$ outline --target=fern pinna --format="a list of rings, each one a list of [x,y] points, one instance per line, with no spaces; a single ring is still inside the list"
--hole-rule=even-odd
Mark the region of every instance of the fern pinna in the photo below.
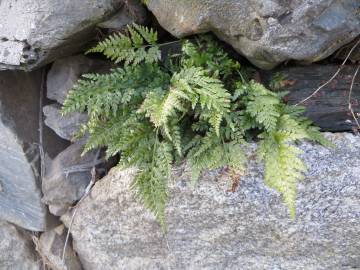
[[[76,111],[89,113],[89,120],[81,129],[81,134],[88,133],[88,138],[85,151],[100,147],[106,147],[108,157],[120,154],[120,167],[136,166],[139,170],[133,183],[137,196],[155,215],[160,224],[165,227],[165,209],[167,198],[167,183],[171,175],[171,168],[175,160],[187,160],[191,167],[193,182],[197,181],[202,171],[226,166],[233,172],[238,174],[245,169],[246,159],[243,149],[247,141],[255,136],[260,140],[258,155],[265,165],[265,183],[282,194],[284,202],[289,207],[291,217],[295,217],[296,182],[301,179],[306,169],[299,156],[301,152],[295,143],[300,140],[308,139],[327,144],[316,127],[311,126],[311,122],[301,116],[303,109],[286,105],[282,102],[283,94],[272,92],[259,83],[249,80],[237,61],[231,59],[210,36],[202,36],[193,41],[182,40],[182,54],[170,55],[168,61],[162,61],[156,32],[143,26],[134,25],[128,27],[128,34],[115,34],[89,51],[101,53],[117,63],[122,63],[123,67],[112,70],[109,74],[87,74],[77,83],[69,94],[63,108],[64,114]]]

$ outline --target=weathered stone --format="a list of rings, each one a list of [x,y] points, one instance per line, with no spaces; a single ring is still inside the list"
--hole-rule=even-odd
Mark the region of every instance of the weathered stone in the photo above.
[[[0,270],[40,270],[41,268],[40,263],[37,256],[30,237],[23,232],[19,231],[15,226],[11,224],[6,222],[0,221]]]
[[[67,96],[69,91],[83,74],[91,72],[101,72],[108,71],[111,66],[108,62],[99,60],[94,60],[89,58],[82,55],[68,57],[55,61],[50,70],[47,76],[47,97],[52,100],[54,100],[61,104],[63,104]]]
[[[141,24],[145,23],[147,17],[147,13],[145,8],[143,6],[139,5],[139,1],[135,0],[128,0],[126,5],[124,5],[122,9],[114,15],[108,20],[100,23],[98,27],[106,29],[109,29],[118,31],[123,30],[126,25],[134,23]]]
[[[360,37],[359,37],[352,42],[340,48],[335,54],[335,58],[343,60],[347,58],[351,61],[353,62],[360,61],[360,44],[358,44]]]
[[[64,117],[61,113],[61,106],[58,104],[51,104],[43,107],[43,112],[45,116],[45,124],[53,130],[57,135],[66,140],[71,141],[73,140],[81,125],[87,122],[88,118],[87,114],[83,113],[77,113],[77,112],[69,114]]]
[[[212,31],[220,38],[232,45],[235,49],[246,57],[253,63],[262,68],[269,69],[286,60],[317,61],[326,57],[345,44],[349,42],[360,34],[359,0],[319,0],[307,1],[291,0],[287,1],[279,0],[230,0],[226,1],[212,0],[150,0],[148,6],[163,27],[177,37]]]
[[[189,172],[182,167],[178,167],[174,172],[174,181],[170,183],[169,193],[170,197],[166,212],[168,231],[166,237],[153,217],[135,198],[129,188],[134,175],[134,170],[112,170],[108,176],[96,183],[89,196],[80,204],[71,230],[74,241],[74,248],[86,270],[107,269],[238,269],[246,270],[263,269],[321,270],[334,269],[348,270],[360,268],[359,252],[360,248],[360,138],[349,134],[328,134],[329,138],[338,146],[333,149],[327,149],[321,146],[308,143],[301,144],[309,171],[304,181],[299,184],[296,219],[292,220],[279,195],[263,184],[263,168],[255,163],[255,158],[250,158],[248,171],[241,179],[238,189],[234,192],[228,191],[232,182],[220,171],[209,171],[204,174],[197,187],[191,187]],[[61,217],[68,227],[71,214]]]
[[[0,197],[0,218],[9,221],[29,230],[38,231],[45,230],[50,221],[46,207],[41,201],[41,194],[39,176],[39,111],[40,91],[42,83],[42,71],[29,73],[10,71],[2,71],[0,74],[0,184],[1,188]],[[51,146],[56,149],[56,143]]]
[[[91,179],[91,170],[93,166],[98,164],[99,162],[96,158],[96,151],[92,151],[88,152],[82,156],[84,145],[80,143],[74,143],[62,152],[51,162],[49,167],[46,170],[46,174],[42,182],[42,190],[44,195],[43,200],[46,204],[50,205],[49,209],[52,214],[60,216],[65,213],[69,206],[70,206],[82,197],[85,191],[85,190]]]
[[[77,52],[83,48],[95,35],[95,29],[97,24],[108,19],[122,7],[126,1],[122,0],[98,0],[95,2],[92,0],[75,0],[66,2],[55,0],[20,0],[16,1],[10,0],[2,0],[0,3],[0,13],[1,17],[0,32],[0,68],[32,69],[53,61],[54,60]]]
[[[64,262],[62,260],[62,255],[65,244],[66,236],[67,232],[64,227],[64,225],[61,225],[50,231],[45,232],[41,234],[37,248],[39,253],[46,258],[47,265],[52,269],[57,270],[82,270],[81,264],[76,254],[72,249],[71,240],[67,243],[65,251]]]

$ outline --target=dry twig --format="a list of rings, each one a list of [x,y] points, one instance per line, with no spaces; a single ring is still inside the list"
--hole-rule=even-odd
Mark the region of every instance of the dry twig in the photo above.
[[[307,101],[317,94],[318,92],[332,81],[335,79],[345,65],[347,61],[350,57],[352,53],[355,49],[360,43],[360,38],[354,45],[351,49],[342,63],[338,69],[332,77],[327,81],[323,84],[318,87],[313,93],[304,99],[298,103],[294,105],[297,106]]]
[[[66,249],[69,239],[71,231],[72,226],[77,212],[78,207],[89,194],[96,181],[96,166],[98,162],[98,158],[100,153],[100,150],[98,150],[93,162],[93,165],[91,171],[91,180],[85,190],[84,194],[79,201],[73,208],[74,210],[72,215],[67,233],[66,238],[63,249],[62,256],[62,261],[64,264]]]
[[[358,120],[352,107],[351,99],[353,88],[355,81],[356,78],[360,68],[360,66],[359,64],[352,78],[351,84],[349,92],[348,103],[348,107],[354,119],[357,126],[358,130],[360,130],[360,125]]]

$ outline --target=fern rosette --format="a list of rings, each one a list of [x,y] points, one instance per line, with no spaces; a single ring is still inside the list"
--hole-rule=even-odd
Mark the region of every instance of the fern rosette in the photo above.
[[[115,34],[88,52],[101,53],[116,63],[122,63],[123,67],[112,70],[109,74],[87,74],[77,83],[69,94],[63,108],[63,114],[76,111],[89,113],[89,121],[80,132],[89,134],[85,150],[106,147],[108,156],[120,155],[120,166],[126,167],[135,166],[139,169],[133,183],[137,196],[155,215],[160,224],[165,228],[165,209],[167,198],[167,183],[171,176],[172,164],[186,159],[191,168],[193,181],[196,182],[203,170],[228,167],[232,175],[238,176],[245,170],[246,156],[243,151],[245,145],[249,138],[257,137],[260,141],[258,155],[265,165],[265,183],[282,194],[285,203],[290,210],[290,216],[295,217],[295,206],[297,181],[303,178],[306,168],[299,156],[302,151],[295,145],[299,140],[307,139],[327,144],[318,129],[312,126],[310,121],[301,116],[304,109],[284,104],[282,100],[283,94],[272,92],[259,83],[245,79],[247,72],[240,68],[240,64],[228,56],[215,40],[208,36],[203,36],[191,41],[187,40],[182,41],[182,53],[168,56],[168,61],[161,60],[161,50],[162,44],[158,44],[157,33],[153,30],[135,24],[128,27],[128,34]]]

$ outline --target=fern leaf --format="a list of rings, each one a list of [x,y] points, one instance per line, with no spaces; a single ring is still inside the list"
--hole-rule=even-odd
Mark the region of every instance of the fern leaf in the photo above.
[[[124,62],[125,66],[130,65],[137,65],[142,62],[151,63],[158,62],[161,58],[161,53],[157,44],[157,34],[154,30],[135,24],[128,26],[129,37],[121,33],[112,35],[105,40],[101,42],[95,47],[87,51],[86,53],[102,53],[109,59],[115,62],[115,63]],[[147,51],[146,47],[150,47]]]
[[[299,157],[301,150],[295,146],[290,144],[285,134],[274,133],[272,134],[266,134],[259,148],[259,156],[265,161],[265,183],[270,187],[278,191],[283,197],[284,202],[289,209],[291,218],[295,218],[295,206],[297,190],[297,182],[305,177],[302,175],[306,172],[306,168],[303,162]]]

